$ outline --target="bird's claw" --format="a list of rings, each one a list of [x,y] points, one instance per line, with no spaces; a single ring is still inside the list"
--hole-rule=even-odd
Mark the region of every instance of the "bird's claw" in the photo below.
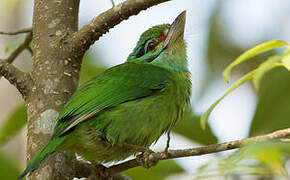
[[[159,162],[155,160],[154,160],[151,155],[152,154],[155,152],[149,149],[148,150],[137,156],[136,159],[139,164],[145,168],[149,168],[156,165]]]

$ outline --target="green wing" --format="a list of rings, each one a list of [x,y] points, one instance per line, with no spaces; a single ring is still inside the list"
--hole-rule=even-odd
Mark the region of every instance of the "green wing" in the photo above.
[[[124,102],[148,96],[157,91],[165,87],[170,77],[170,72],[163,68],[149,64],[127,62],[123,64],[113,67],[82,85],[73,95],[65,106],[58,119],[59,119],[54,131],[54,136],[60,136],[67,132],[81,122],[93,116],[94,116],[108,108],[113,107]]]

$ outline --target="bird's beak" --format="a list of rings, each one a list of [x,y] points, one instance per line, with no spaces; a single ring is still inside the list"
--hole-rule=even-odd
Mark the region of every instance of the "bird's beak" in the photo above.
[[[184,11],[179,15],[177,17],[171,25],[167,34],[167,36],[163,44],[163,49],[167,48],[169,46],[175,42],[176,42],[176,40],[180,38],[183,39],[185,26],[186,16],[186,11]]]

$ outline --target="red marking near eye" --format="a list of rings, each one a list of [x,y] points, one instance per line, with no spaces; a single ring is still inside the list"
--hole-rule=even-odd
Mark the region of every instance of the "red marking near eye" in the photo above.
[[[166,37],[165,35],[161,35],[159,38],[159,40],[163,41],[167,38]]]

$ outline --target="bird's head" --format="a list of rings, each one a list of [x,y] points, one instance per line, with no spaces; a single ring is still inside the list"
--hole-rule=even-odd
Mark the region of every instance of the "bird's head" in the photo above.
[[[186,17],[186,11],[183,11],[174,21],[171,25],[169,24],[158,25],[151,28],[143,33],[140,38],[136,46],[133,51],[129,56],[127,60],[129,62],[134,62],[149,63],[157,65],[172,70],[180,72],[189,70],[187,69],[186,50],[186,46],[183,38],[184,34],[185,23]]]

